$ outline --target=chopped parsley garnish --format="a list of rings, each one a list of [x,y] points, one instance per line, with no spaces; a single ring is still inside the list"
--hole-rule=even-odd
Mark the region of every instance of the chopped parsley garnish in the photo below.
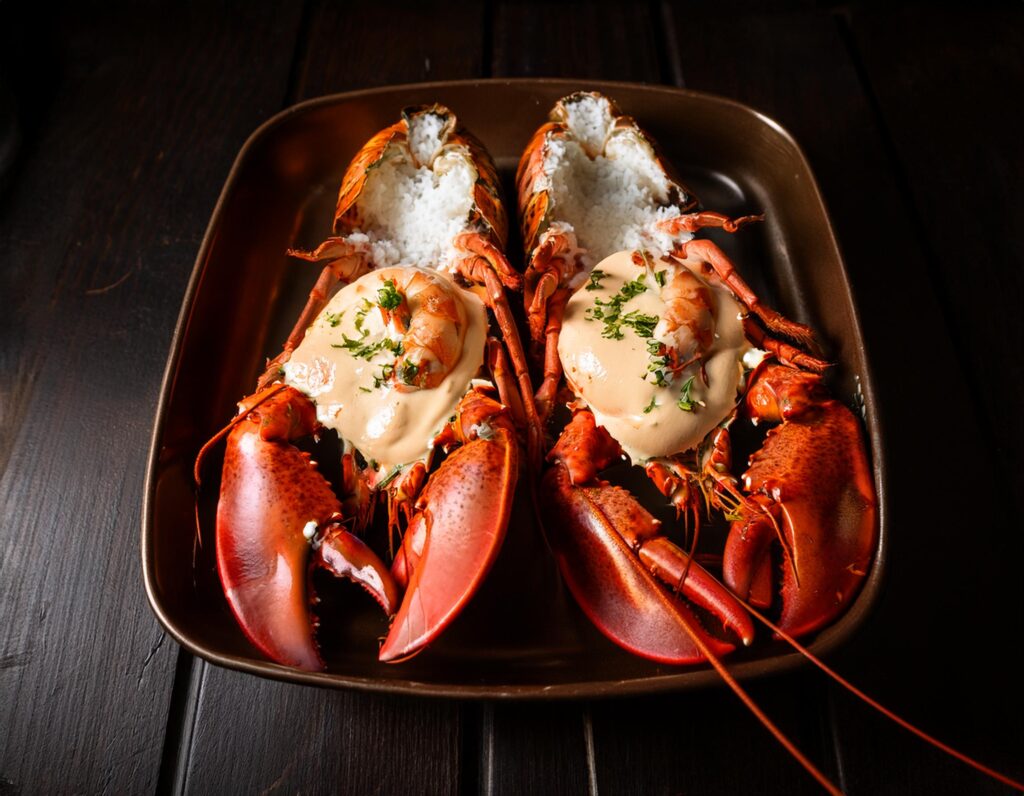
[[[403,382],[408,385],[412,385],[420,369],[416,363],[409,361],[403,363],[400,376]]]
[[[652,339],[648,341],[647,348],[651,361],[648,366],[647,373],[644,377],[645,381],[649,375],[651,376],[656,386],[667,386],[668,382],[666,374],[669,372],[670,358],[663,344],[656,340]]]
[[[377,389],[385,385],[394,376],[395,367],[393,363],[386,363],[381,366],[380,373],[374,376],[373,388]]]
[[[386,350],[398,355],[402,353],[402,343],[386,337],[372,343],[364,342],[365,335],[360,339],[353,339],[343,334],[343,344],[331,344],[333,348],[342,348],[346,350],[354,357],[368,360],[381,351]]]
[[[641,274],[637,279],[625,282],[616,295],[605,301],[601,299],[595,299],[595,306],[587,310],[585,314],[586,319],[602,321],[604,325],[602,336],[610,339],[621,340],[624,336],[621,328],[623,324],[633,326],[636,315],[643,315],[635,311],[622,316],[622,309],[628,301],[644,292],[648,289],[645,283],[645,274]],[[643,316],[648,319],[653,316]]]
[[[344,314],[344,310],[337,313],[325,313],[324,318],[325,322],[332,327],[337,327],[340,323]]]
[[[360,391],[368,393],[372,392],[372,390],[371,389],[364,386],[360,386],[359,389]]]
[[[643,313],[638,310],[634,310],[620,317],[622,324],[630,326],[638,336],[645,339],[653,337],[654,329],[658,322],[658,318],[656,316]]]
[[[599,289],[601,286],[600,281],[608,275],[599,269],[594,269],[589,276],[589,280],[585,288],[586,290],[591,291]]]
[[[692,398],[691,394],[694,378],[692,375],[682,386],[681,395],[677,403],[678,408],[684,411],[692,412],[696,403]]]
[[[657,282],[660,287],[665,287],[666,281],[667,271],[663,270],[654,273],[655,278]]]
[[[402,471],[402,466],[400,465],[394,467],[387,477],[377,484],[377,489],[383,489],[395,479]]]
[[[402,295],[397,289],[394,281],[389,279],[384,282],[384,286],[377,291],[378,295],[378,303],[381,308],[390,311],[397,309],[402,304]]]
[[[355,321],[355,329],[365,338],[368,334],[368,330],[365,329],[363,325],[366,315],[373,305],[367,299],[363,299],[359,309],[356,314]]]
[[[648,414],[655,408],[658,406],[655,396],[652,396],[650,403],[643,410],[644,414]]]

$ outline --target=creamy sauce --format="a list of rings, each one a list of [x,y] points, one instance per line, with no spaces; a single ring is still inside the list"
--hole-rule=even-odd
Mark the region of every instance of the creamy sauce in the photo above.
[[[675,346],[687,336],[684,329],[674,336],[669,334],[664,320],[667,309],[656,272],[666,271],[662,279],[667,285],[683,265],[667,260],[651,259],[646,269],[634,263],[631,250],[612,254],[595,267],[606,275],[598,280],[600,287],[588,290],[595,279],[576,292],[567,304],[558,351],[569,383],[593,411],[597,422],[609,431],[635,463],[686,451],[696,446],[734,407],[742,371],[742,356],[751,348],[744,335],[741,320],[742,308],[725,290],[710,288],[711,344],[704,359],[708,384],[701,379],[699,365],[692,365],[677,375],[665,373],[665,386],[655,384],[656,376],[647,368],[657,360],[648,350],[651,340]],[[587,317],[598,299],[606,304],[619,294],[625,284],[643,275],[643,291],[621,303],[620,316],[634,312],[658,319],[651,337],[643,337],[629,324],[618,325],[622,340],[603,336],[608,324]],[[689,396],[693,409],[686,411],[677,405],[691,376]]]
[[[285,382],[315,399],[318,420],[325,426],[336,430],[341,438],[356,447],[368,461],[376,461],[383,470],[427,458],[434,438],[451,416],[483,362],[487,328],[486,309],[477,297],[455,285],[450,278],[438,272],[411,267],[375,270],[341,289],[320,314],[284,366]],[[393,348],[379,344],[386,339],[397,343],[403,337],[392,324],[386,324],[378,306],[378,291],[391,279],[402,294],[412,279],[429,279],[453,296],[458,309],[457,358],[448,376],[437,387],[412,390],[398,390],[392,378],[383,379],[398,360]],[[412,315],[424,309],[411,290],[406,298]],[[345,338],[369,347],[358,356],[353,345],[346,347]]]

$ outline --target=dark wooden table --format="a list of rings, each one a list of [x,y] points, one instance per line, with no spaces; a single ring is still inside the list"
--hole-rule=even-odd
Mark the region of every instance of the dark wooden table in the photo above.
[[[261,121],[302,98],[390,83],[486,76],[570,76],[678,84],[738,99],[779,120],[802,144],[822,186],[851,276],[878,385],[888,449],[891,551],[884,593],[864,630],[832,660],[836,667],[923,727],[1019,778],[1024,777],[1022,510],[1024,222],[1024,14],[1019,7],[975,13],[792,2],[770,16],[739,4],[722,12],[669,2],[627,6],[501,2],[423,5],[391,2],[345,8],[311,0],[171,8],[127,3],[116,9],[5,3],[0,8],[0,549],[0,793],[418,792],[791,793],[817,788],[724,688],[655,698],[533,704],[403,698],[284,685],[208,665],[169,642],[147,606],[140,575],[139,514],[150,427],[174,322],[203,232],[230,165],[243,141]],[[811,670],[751,684],[753,694],[824,770],[852,794],[1006,792],[891,726]],[[5,119],[18,115],[17,141]]]

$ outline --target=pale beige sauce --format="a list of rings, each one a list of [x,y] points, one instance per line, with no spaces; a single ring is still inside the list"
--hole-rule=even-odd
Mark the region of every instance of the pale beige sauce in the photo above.
[[[400,266],[371,272],[341,289],[313,323],[285,366],[285,382],[310,396],[316,402],[318,420],[325,426],[336,430],[341,438],[356,447],[368,461],[376,461],[383,470],[427,458],[434,438],[451,416],[483,363],[487,326],[486,309],[477,297],[455,285],[450,278],[438,272]],[[378,290],[391,278],[400,289],[415,271],[445,286],[455,298],[464,317],[462,351],[449,376],[435,388],[401,392],[389,381],[387,386],[374,387],[374,379],[381,374],[383,365],[395,363],[396,355],[387,349],[374,354],[369,360],[357,357],[344,348],[331,347],[342,344],[345,336],[373,343],[387,336],[398,341],[402,336],[384,322],[377,304]],[[363,318],[362,327],[369,332],[364,339],[356,327],[357,315],[365,298],[373,305]],[[410,311],[415,314],[419,308],[415,296],[409,296]]]
[[[715,337],[705,362],[708,385],[703,384],[697,365],[687,369],[665,387],[656,386],[647,370],[651,359],[646,340],[638,336],[633,329],[622,325],[623,340],[603,338],[604,322],[585,318],[586,311],[594,307],[596,298],[607,301],[617,294],[624,284],[644,273],[647,290],[623,304],[623,313],[636,310],[662,319],[666,308],[654,273],[633,263],[630,250],[611,255],[595,267],[607,275],[596,290],[579,289],[568,302],[559,342],[559,353],[567,379],[592,410],[598,424],[605,427],[635,463],[688,450],[696,446],[734,407],[742,371],[741,357],[750,347],[742,331],[741,306],[724,290],[712,289],[712,312],[715,324]],[[690,412],[677,406],[683,382],[696,375],[690,394],[696,404]],[[655,260],[654,271],[666,270],[666,285],[677,269],[685,266],[665,260]],[[660,323],[654,338],[670,344]],[[645,413],[653,398],[655,406]]]

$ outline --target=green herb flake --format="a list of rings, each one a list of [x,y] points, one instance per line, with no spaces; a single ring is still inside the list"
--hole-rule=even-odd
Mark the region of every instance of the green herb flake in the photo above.
[[[383,287],[378,290],[378,303],[381,308],[390,311],[397,309],[402,304],[402,295],[397,289],[395,282],[389,279],[385,281]]]
[[[684,411],[692,412],[696,404],[691,395],[694,379],[693,375],[682,385],[681,396],[677,403],[678,408]]]
[[[402,471],[402,466],[400,465],[393,468],[386,478],[381,481],[377,486],[378,489],[383,489],[395,479]]]
[[[658,322],[658,317],[635,310],[622,316],[621,320],[622,324],[630,326],[638,336],[644,339],[648,339],[653,337],[654,329]]]
[[[382,387],[393,377],[395,368],[393,363],[386,363],[381,366],[380,373],[374,377],[374,382],[373,386],[375,390]]]
[[[599,289],[601,286],[600,281],[608,275],[599,269],[594,269],[590,274],[588,283],[585,287],[586,290],[591,291]]]
[[[664,287],[666,283],[667,271],[663,270],[654,273],[655,278],[659,286],[660,287]]]
[[[337,348],[344,349],[357,358],[369,360],[376,354],[387,347],[391,341],[387,337],[381,340],[373,343],[367,343],[360,339],[354,339],[343,334],[343,343],[339,344],[331,344],[332,348]]]
[[[622,309],[628,301],[644,292],[648,289],[645,283],[645,274],[641,274],[637,279],[624,283],[616,295],[605,301],[601,299],[595,299],[594,307],[587,310],[585,314],[585,319],[602,321],[604,325],[602,336],[609,339],[622,340],[624,336],[622,325],[632,326],[635,321],[635,316],[643,314],[636,311],[622,315]],[[648,318],[653,316],[642,316]]]
[[[363,323],[368,312],[373,306],[369,300],[363,299],[359,310],[357,310],[355,320],[355,329],[360,333],[362,337],[366,337],[369,332],[364,328]]]
[[[372,392],[372,390],[371,389],[364,386],[360,386],[359,389],[360,391],[368,393]]]
[[[420,369],[416,363],[407,360],[402,367],[401,378],[404,383],[408,385],[412,385]]]
[[[325,313],[324,318],[325,322],[332,327],[337,327],[340,323],[344,314],[344,310],[337,313]]]
[[[654,409],[658,406],[655,396],[652,396],[650,403],[643,410],[644,414],[648,414]]]

